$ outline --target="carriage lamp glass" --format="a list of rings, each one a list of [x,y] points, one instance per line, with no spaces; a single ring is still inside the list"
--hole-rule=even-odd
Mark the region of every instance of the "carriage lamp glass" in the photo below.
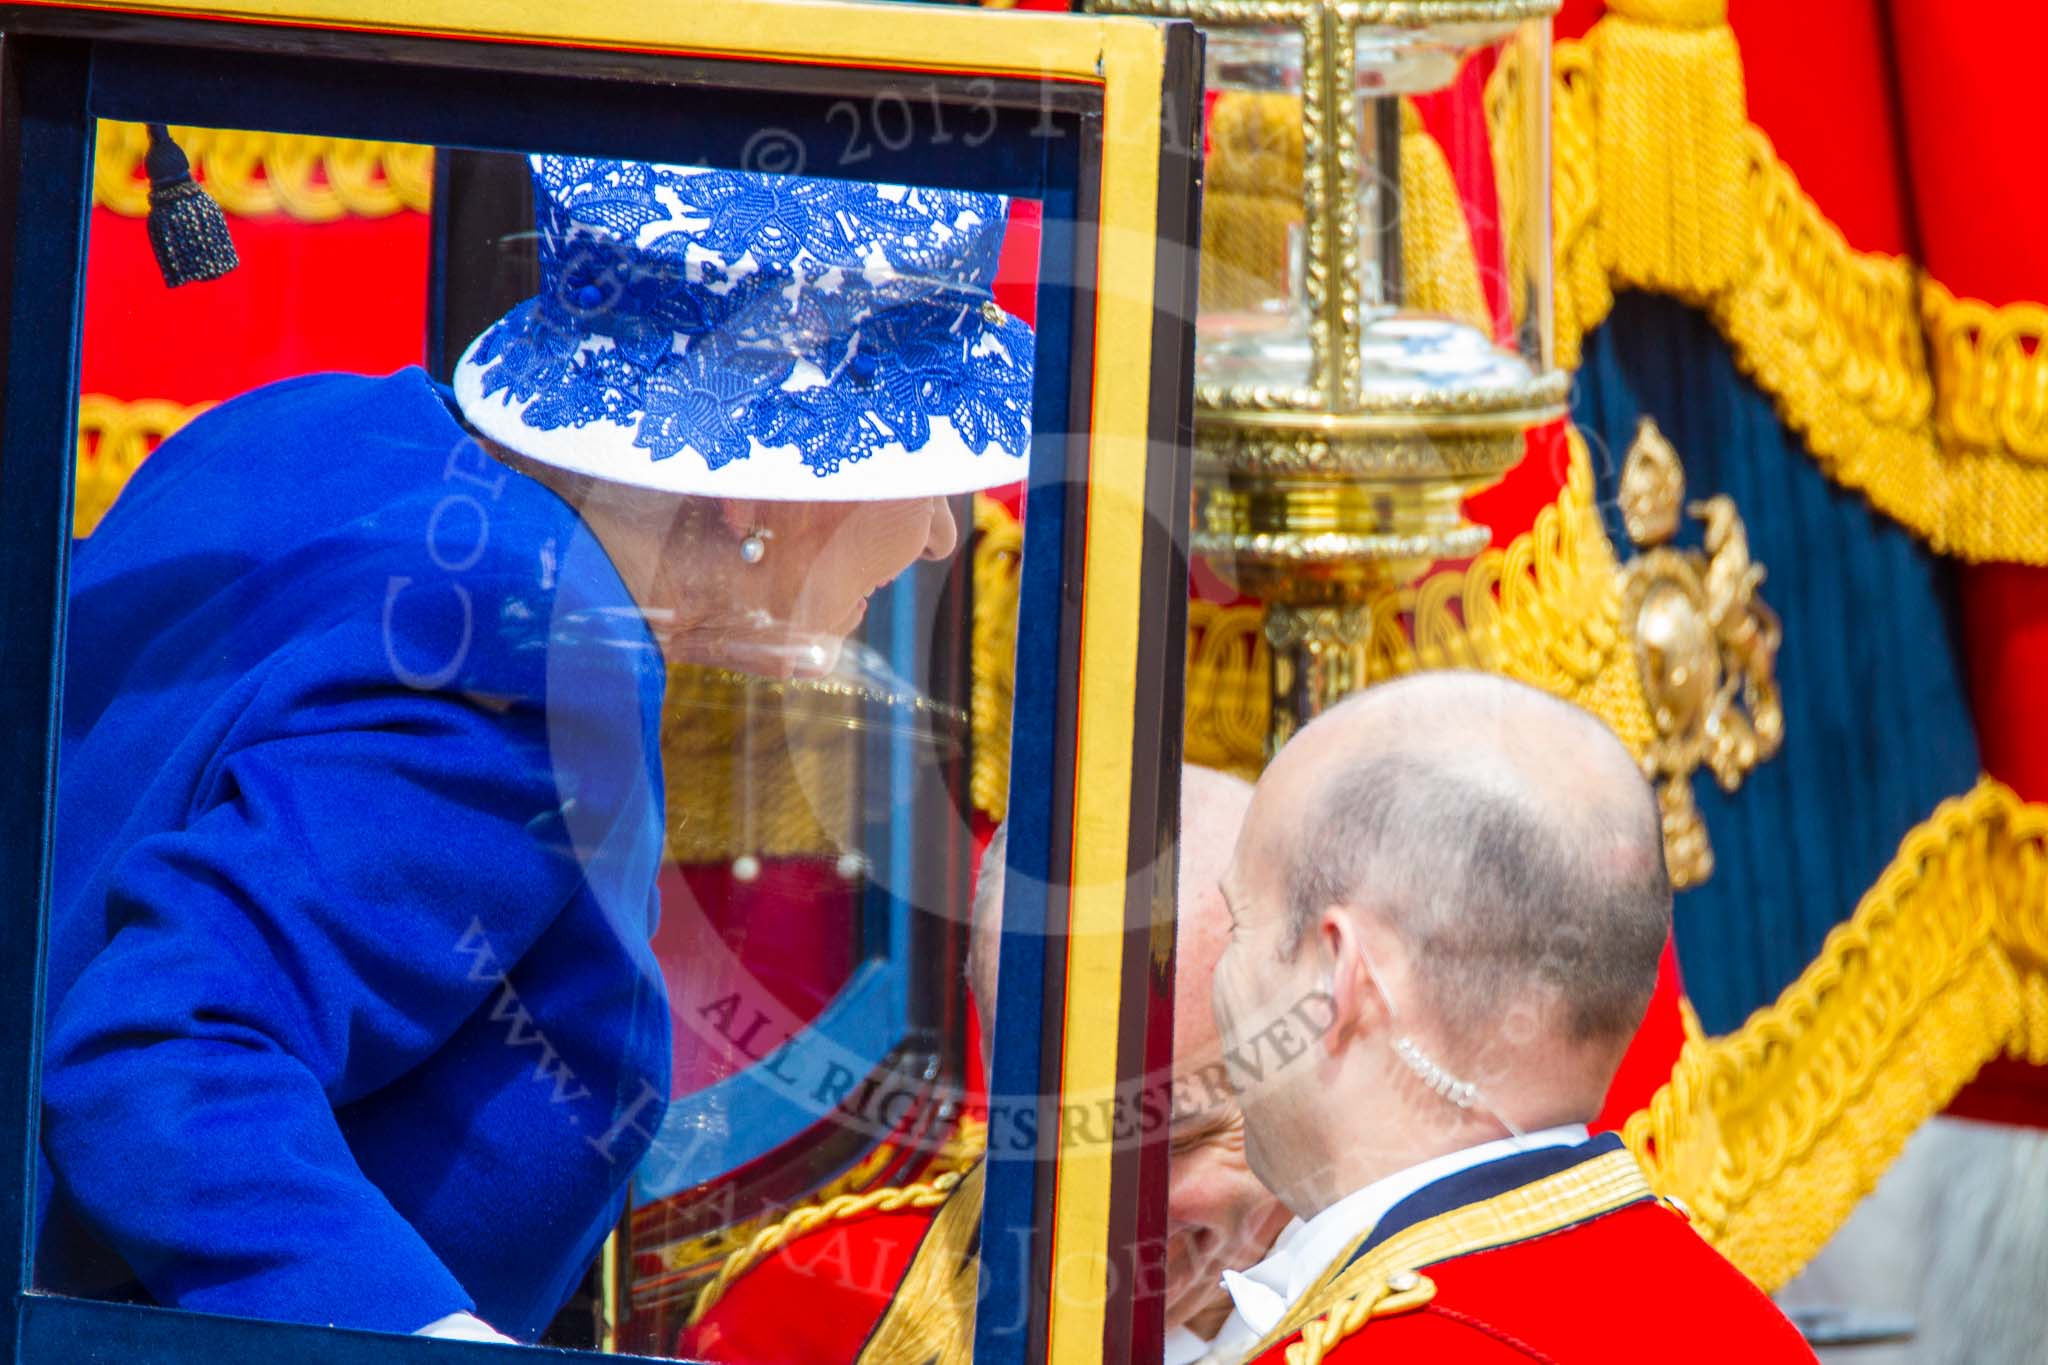
[[[1495,480],[1522,457],[1529,427],[1562,416],[1566,382],[1553,359],[1549,198],[1549,0],[1093,0],[1092,9],[1192,18],[1205,29],[1208,103],[1197,360],[1197,494],[1193,546],[1241,590],[1265,599],[1273,668],[1272,744],[1334,699],[1367,682],[1373,607],[1436,561],[1476,554],[1489,535],[1462,515],[1464,495]]]

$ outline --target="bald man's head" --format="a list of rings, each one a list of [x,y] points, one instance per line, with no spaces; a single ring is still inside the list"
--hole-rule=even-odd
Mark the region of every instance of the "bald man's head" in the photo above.
[[[1229,937],[1230,922],[1220,886],[1254,789],[1248,782],[1207,768],[1191,766],[1183,768],[1180,835],[1177,847],[1177,901],[1173,1059],[1176,1069],[1184,1073],[1213,1061],[1221,1052],[1215,1020],[1208,999],[1208,984]]]
[[[1219,887],[1252,794],[1252,785],[1231,775],[1192,765],[1182,768],[1180,836],[1177,851],[1176,999],[1174,1057],[1213,1059],[1218,1050],[1214,1019],[1207,1005],[1207,981],[1228,938],[1229,924]],[[1001,870],[1006,857],[1007,827],[1000,826],[985,851],[975,892],[968,955],[969,982],[985,1025],[992,1024],[1002,917]]]
[[[1596,717],[1535,689],[1485,673],[1424,673],[1369,689],[1323,714],[1290,743],[1260,784],[1289,808],[1259,821],[1284,878],[1296,942],[1330,905],[1357,905],[1381,918],[1408,948],[1424,1001],[1453,1045],[1481,1043],[1509,1000],[1529,1000],[1573,1044],[1612,1043],[1616,1058],[1644,1015],[1670,922],[1671,893],[1663,858],[1661,824],[1654,798],[1630,754]]]
[[[1210,982],[1230,938],[1230,916],[1220,887],[1252,797],[1251,784],[1219,772],[1188,765],[1182,771],[1177,867],[1177,898],[1172,1076],[1172,1149],[1167,1206],[1165,1321],[1169,1330],[1206,1320],[1212,1332],[1231,1306],[1220,1286],[1223,1271],[1245,1269],[1265,1256],[1288,1214],[1246,1164],[1241,1119],[1224,1076],[1221,1040],[1210,1001]],[[970,981],[984,1025],[984,1063],[991,1059],[1002,909],[1001,875],[1007,835],[1000,830],[983,857],[970,938]]]

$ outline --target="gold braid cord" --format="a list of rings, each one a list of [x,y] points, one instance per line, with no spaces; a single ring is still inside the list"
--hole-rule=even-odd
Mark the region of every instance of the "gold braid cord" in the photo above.
[[[1557,501],[1539,513],[1531,529],[1503,547],[1487,549],[1463,569],[1437,573],[1394,593],[1376,615],[1370,676],[1385,678],[1425,669],[1474,668],[1496,672],[1543,688],[1602,717],[1639,757],[1656,738],[1631,644],[1620,628],[1620,582],[1613,550],[1594,505],[1593,476],[1583,440],[1573,430],[1567,482]],[[1268,698],[1262,607],[1257,604],[1224,606],[1198,601],[1190,604],[1186,752],[1190,762],[1254,775],[1263,764]]]
[[[789,1244],[829,1224],[848,1222],[870,1215],[936,1208],[946,1203],[966,1175],[966,1170],[951,1170],[930,1180],[835,1196],[820,1203],[803,1205],[758,1231],[747,1244],[732,1252],[699,1293],[688,1320],[692,1326],[701,1320],[739,1277]]]
[[[1554,61],[1554,204],[1558,351],[1563,365],[1577,366],[1582,336],[1605,319],[1618,287],[1670,294],[1702,307],[1832,480],[1863,493],[1877,509],[1924,537],[1935,550],[1968,559],[2048,564],[2048,348],[2048,310],[2030,303],[2001,308],[1956,298],[1901,257],[1855,251],[1799,185],[1766,136],[1747,119],[1740,60],[1722,0],[1616,0],[1583,42],[1560,42]]]
[[[963,1117],[952,1134],[929,1159],[907,1171],[901,1168],[905,1150],[893,1143],[882,1143],[843,1174],[793,1204],[713,1229],[709,1232],[664,1243],[658,1226],[643,1233],[636,1225],[635,1246],[653,1250],[661,1268],[657,1277],[641,1288],[687,1283],[701,1292],[703,1281],[736,1253],[746,1248],[765,1228],[841,1197],[880,1191],[882,1179],[902,1180],[906,1174],[915,1174],[919,1181],[931,1182],[943,1175],[960,1173],[978,1162],[986,1149],[986,1122],[975,1117]]]
[[[1921,301],[1938,401],[1936,411],[1937,429],[1945,445],[1962,450],[2007,454],[2048,470],[2048,308],[2033,302],[1994,308],[1977,300],[1959,299],[1930,279],[1922,284]]]
[[[1435,1284],[1429,1278],[1412,1273],[1390,1277],[1344,1298],[1325,1314],[1302,1329],[1299,1341],[1289,1344],[1284,1354],[1285,1365],[1320,1365],[1329,1352],[1372,1320],[1422,1308],[1435,1298]]]
[[[854,1365],[972,1365],[972,1341],[979,1263],[976,1252],[982,1208],[985,1165],[979,1164],[961,1175],[958,1189],[939,1211],[912,1258],[888,1306],[861,1351]]]
[[[73,536],[82,538],[91,534],[139,465],[165,439],[211,404],[185,405],[163,400],[126,402],[103,395],[83,394],[79,405]]]
[[[425,212],[431,204],[434,148],[426,145],[281,134],[256,131],[178,127],[172,134],[193,164],[195,174],[227,213],[248,219],[284,215],[304,222],[325,223],[348,217],[386,217],[404,210]],[[148,182],[142,166],[148,142],[143,124],[102,121],[98,126],[94,173],[94,203],[124,216],[139,217],[147,213]]]
[[[2007,788],[1986,778],[1972,793],[1949,801],[1907,835],[1895,860],[1798,980],[1730,1036],[1705,1039],[1694,1020],[1671,1079],[1626,1126],[1624,1137],[1659,1192],[1685,1202],[1701,1234],[1767,1291],[1785,1283],[1823,1246],[1925,1120],[1939,1112],[1984,1063],[2002,1055],[2048,1063],[2048,806],[2023,803]]]

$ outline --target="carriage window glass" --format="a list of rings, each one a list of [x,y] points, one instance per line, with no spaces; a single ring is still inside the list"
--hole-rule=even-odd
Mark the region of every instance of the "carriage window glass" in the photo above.
[[[1018,496],[1032,424],[1037,205],[963,191],[543,154],[513,157],[229,130],[101,126],[86,296],[77,508],[58,793],[35,1274],[46,1291],[290,1321],[739,1360],[806,1265],[819,1295],[866,1293],[865,1266],[832,1269],[814,1212],[840,1196],[916,1187],[917,1247],[973,1231],[981,1060],[970,999],[975,859],[1002,812],[1018,551]],[[456,274],[501,295],[433,356],[425,339]],[[147,218],[151,173],[182,153],[222,214],[181,188]],[[737,1254],[774,1226],[794,1254],[773,1265]],[[495,180],[518,208],[494,220],[477,186]],[[435,213],[466,223],[437,255]],[[865,1332],[897,1333],[883,1294]]]

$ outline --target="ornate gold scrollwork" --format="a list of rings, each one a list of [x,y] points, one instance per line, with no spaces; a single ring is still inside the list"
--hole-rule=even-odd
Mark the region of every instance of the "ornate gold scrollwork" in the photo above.
[[[1781,637],[1780,621],[1757,593],[1766,571],[1749,556],[1746,530],[1732,500],[1723,494],[1686,506],[1682,463],[1653,421],[1644,417],[1626,458],[1619,486],[1625,528],[1639,553],[1624,566],[1622,622],[1633,642],[1657,737],[1640,759],[1646,777],[1657,784],[1669,871],[1676,887],[1696,886],[1712,874],[1713,853],[1690,787],[1693,774],[1704,763],[1725,792],[1736,790],[1750,771],[1776,753],[1783,739],[1783,717],[1775,677],[1775,657]],[[1705,524],[1704,551],[1673,547],[1682,509]]]

